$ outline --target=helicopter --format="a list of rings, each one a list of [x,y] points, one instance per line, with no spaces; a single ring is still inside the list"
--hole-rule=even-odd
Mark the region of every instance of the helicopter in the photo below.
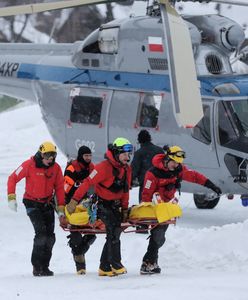
[[[0,43],[0,93],[38,103],[44,120],[57,145],[68,158],[76,156],[78,148],[82,145],[90,146],[95,161],[101,160],[108,144],[118,136],[125,136],[137,147],[137,135],[140,129],[146,129],[152,134],[153,142],[158,145],[171,144],[180,145],[187,153],[186,164],[205,175],[216,183],[230,199],[235,194],[240,194],[244,204],[248,198],[247,164],[248,160],[248,75],[235,73],[232,67],[232,60],[241,61],[248,66],[248,49],[243,28],[233,20],[219,15],[190,15],[180,16],[175,9],[176,0],[155,0],[147,4],[147,13],[143,16],[132,16],[104,24],[84,39],[71,44],[42,44]],[[76,6],[120,1],[82,0],[72,0],[1,8],[0,16],[32,13]],[[208,192],[205,187],[183,182],[181,191],[193,193],[196,207],[203,209],[213,209],[218,203],[220,198]],[[246,0],[207,0],[211,2],[247,6]]]

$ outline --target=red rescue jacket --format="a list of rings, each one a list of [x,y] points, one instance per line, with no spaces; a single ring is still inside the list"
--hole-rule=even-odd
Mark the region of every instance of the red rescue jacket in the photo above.
[[[164,167],[164,160],[166,156],[165,154],[159,154],[154,156],[152,162],[153,168],[149,169],[146,173],[144,182],[144,186],[142,194],[142,201],[147,202],[151,202],[155,192],[159,193],[162,200],[168,203],[174,197],[176,190],[176,182],[183,180],[197,184],[204,185],[207,179],[204,175],[193,170],[188,169],[185,165],[181,164],[179,165],[178,170],[171,171]]]
[[[8,194],[15,194],[16,188],[17,183],[24,178],[26,179],[25,192],[23,198],[33,201],[40,202],[49,202],[52,198],[55,192],[58,204],[59,205],[64,205],[64,190],[63,186],[64,180],[61,168],[56,162],[48,168],[37,168],[35,161],[32,156],[31,158],[22,163],[13,173],[9,176],[7,186]]]
[[[108,150],[106,153],[106,159],[95,166],[95,167],[88,177],[87,177],[76,191],[73,196],[76,201],[80,201],[83,196],[88,190],[94,184],[95,192],[98,196],[104,200],[108,201],[115,200],[120,200],[122,208],[128,208],[129,196],[129,191],[131,183],[131,167],[128,165],[123,165],[116,161],[113,157],[112,153]],[[126,176],[126,181],[125,179],[127,185],[125,189],[122,189],[115,193],[112,188],[113,184],[117,178],[121,180]],[[117,171],[117,175],[113,174]]]

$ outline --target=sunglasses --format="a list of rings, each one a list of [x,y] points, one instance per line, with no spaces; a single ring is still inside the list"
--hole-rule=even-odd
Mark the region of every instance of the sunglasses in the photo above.
[[[56,158],[57,154],[56,152],[45,152],[47,153],[43,153],[43,158],[47,160],[53,159]]]
[[[174,156],[181,158],[186,158],[186,155],[184,151],[179,151],[170,153],[168,154]]]

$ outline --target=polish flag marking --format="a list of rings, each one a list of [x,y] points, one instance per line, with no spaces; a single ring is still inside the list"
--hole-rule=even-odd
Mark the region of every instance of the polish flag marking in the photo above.
[[[148,37],[148,41],[149,49],[150,52],[164,52],[164,46],[163,48],[162,38],[160,37]]]

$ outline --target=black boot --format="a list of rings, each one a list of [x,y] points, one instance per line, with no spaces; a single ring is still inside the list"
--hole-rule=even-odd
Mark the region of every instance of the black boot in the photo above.
[[[40,276],[53,276],[54,274],[53,270],[52,272],[48,267],[43,267],[42,271],[42,275]]]
[[[158,265],[157,263],[151,263],[147,261],[143,261],[143,262],[140,269],[140,273],[141,275],[145,275],[160,274],[161,273],[161,269]]]
[[[37,277],[42,276],[43,276],[42,273],[42,268],[38,266],[33,266],[33,276]]]
[[[83,254],[81,255],[74,255],[73,257],[75,262],[77,273],[77,274],[82,275],[86,274],[86,267],[85,258]]]

